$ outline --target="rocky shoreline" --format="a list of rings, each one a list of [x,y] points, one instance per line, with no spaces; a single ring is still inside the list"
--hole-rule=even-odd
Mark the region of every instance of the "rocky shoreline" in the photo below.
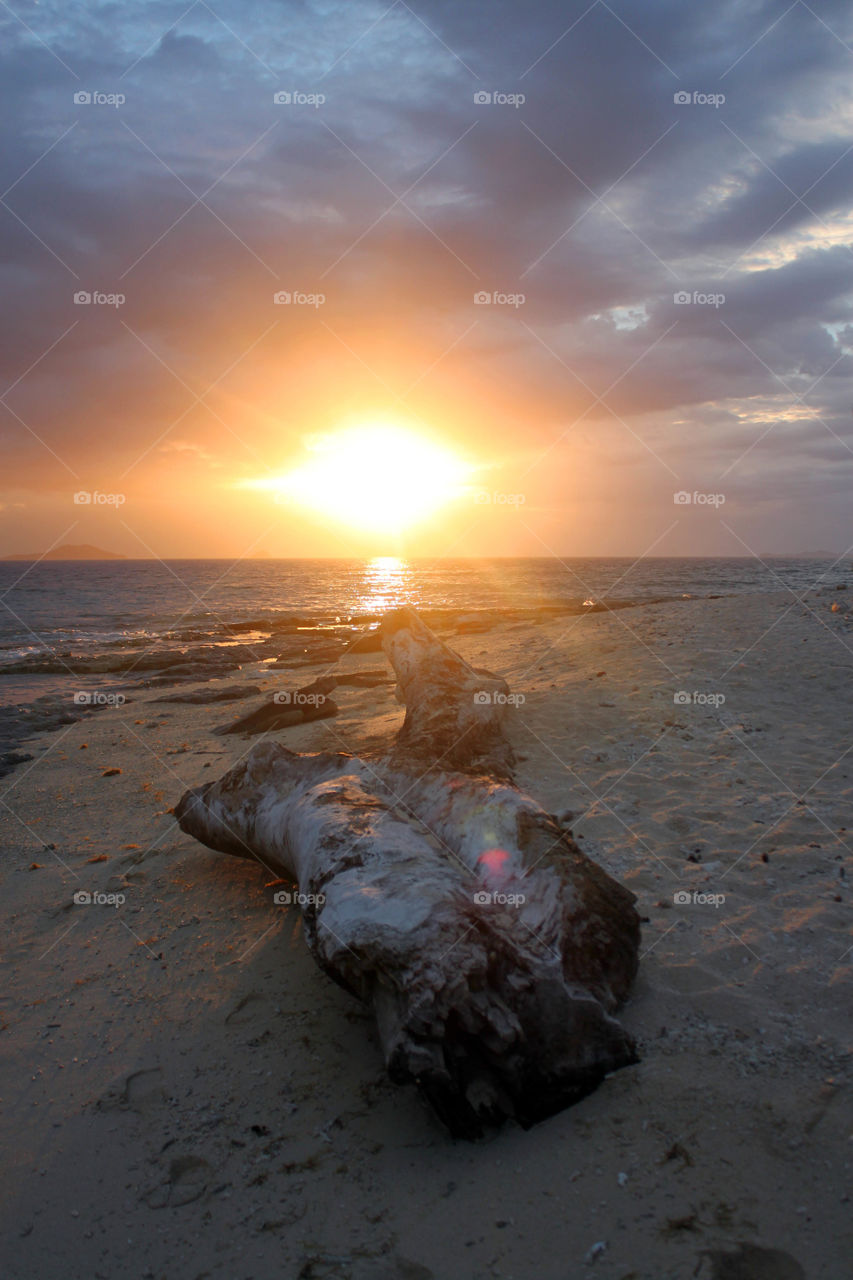
[[[143,637],[114,641],[98,653],[86,653],[72,647],[32,655],[3,665],[0,654],[0,700],[5,677],[67,676],[67,690],[0,707],[0,778],[34,757],[24,746],[33,735],[59,730],[110,708],[127,703],[139,691],[247,677],[254,692],[260,693],[267,673],[281,677],[285,672],[316,668],[331,668],[348,655],[381,654],[378,612],[333,618],[319,615],[289,614],[277,619],[251,619],[221,623],[211,628],[190,627],[169,631],[156,641]],[[577,601],[523,608],[469,610],[425,608],[420,614],[428,625],[444,638],[486,634],[501,626],[539,626],[558,619],[670,602],[673,596],[651,599],[585,603]],[[223,688],[206,697],[199,691],[191,696],[193,702],[233,700]],[[281,709],[277,719],[281,727],[311,718]]]

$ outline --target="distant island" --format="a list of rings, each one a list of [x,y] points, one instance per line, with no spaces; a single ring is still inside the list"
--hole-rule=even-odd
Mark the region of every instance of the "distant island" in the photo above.
[[[126,559],[125,556],[98,548],[89,544],[74,545],[65,544],[43,553],[39,552],[7,555],[0,557],[1,561],[70,561],[93,560],[113,560]]]

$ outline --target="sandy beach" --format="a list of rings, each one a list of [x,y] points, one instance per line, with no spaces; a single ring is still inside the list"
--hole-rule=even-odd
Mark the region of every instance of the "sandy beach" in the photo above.
[[[388,1082],[369,1015],[317,969],[303,944],[298,908],[277,905],[258,865],[214,854],[180,832],[170,812],[184,790],[221,774],[259,739],[213,734],[261,700],[197,706],[161,701],[169,689],[129,691],[125,703],[27,742],[32,756],[0,782],[5,971],[2,1012],[5,1275],[20,1280],[62,1274],[72,1280],[131,1275],[313,1280],[575,1280],[842,1280],[853,1252],[853,1110],[850,1095],[853,952],[850,899],[853,780],[853,632],[846,592],[832,584],[797,601],[789,591],[658,604],[539,623],[507,622],[444,638],[470,662],[502,675],[522,701],[509,718],[518,785],[571,825],[583,850],[635,893],[644,928],[639,980],[621,1016],[642,1056],[578,1105],[527,1131],[511,1126],[475,1144],[451,1140],[414,1090]],[[389,683],[338,689],[339,715],[275,734],[292,750],[374,752],[386,746],[404,718]],[[236,679],[272,693],[289,674],[246,664]],[[376,669],[383,655],[348,654],[333,669]]]
[[[840,0],[697,4],[667,0],[309,0],[0,2],[0,276],[0,787],[0,1280],[853,1280],[853,4]]]

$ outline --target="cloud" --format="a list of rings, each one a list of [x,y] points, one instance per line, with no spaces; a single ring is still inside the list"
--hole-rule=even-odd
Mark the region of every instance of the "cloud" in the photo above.
[[[722,4],[709,11],[665,0],[604,5],[544,2],[522,12],[508,0],[421,0],[408,6],[307,0],[280,11],[264,3],[197,5],[179,19],[167,3],[127,11],[97,2],[69,7],[47,0],[21,24],[8,10],[0,15],[0,117],[4,134],[0,174],[0,281],[10,297],[0,354],[4,466],[23,487],[54,494],[94,468],[140,485],[140,511],[160,472],[183,456],[255,477],[292,459],[305,435],[354,412],[404,411],[458,439],[471,454],[531,457],[531,484],[547,489],[555,439],[601,441],[599,467],[612,468],[639,449],[655,468],[647,493],[685,465],[712,476],[743,453],[772,472],[773,492],[801,490],[803,468],[813,462],[815,509],[853,462],[853,247],[848,225],[853,159],[839,122],[850,117],[849,71],[853,18],[842,0],[823,4],[819,20],[800,5],[782,17],[771,3]],[[280,290],[325,295],[321,308],[274,305]],[[79,290],[125,295],[119,307],[74,304]],[[79,90],[125,95],[120,106],[73,102]],[[783,422],[750,449],[773,397]],[[784,413],[803,405],[826,426],[807,430]],[[675,102],[676,92],[725,95],[723,105]],[[482,292],[525,296],[521,305],[473,303]],[[782,535],[779,512],[768,518],[764,544]],[[623,453],[604,451],[616,424]],[[725,295],[722,305],[692,302],[694,296]]]

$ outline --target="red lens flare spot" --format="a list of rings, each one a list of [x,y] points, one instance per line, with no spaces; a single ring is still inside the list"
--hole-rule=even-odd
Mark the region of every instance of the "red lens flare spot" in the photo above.
[[[478,861],[491,876],[502,878],[509,872],[510,855],[506,850],[495,848],[484,852],[479,856]]]

